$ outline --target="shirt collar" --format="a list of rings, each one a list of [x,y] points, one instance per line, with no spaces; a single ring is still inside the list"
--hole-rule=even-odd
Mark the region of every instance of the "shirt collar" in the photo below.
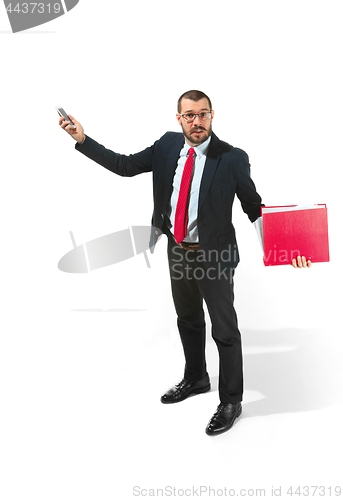
[[[207,140],[198,146],[194,146],[194,150],[198,159],[199,159],[204,155],[206,155],[208,150],[211,139],[211,135]],[[180,153],[180,156],[187,156],[189,149],[193,146],[189,146],[185,141],[185,143]]]

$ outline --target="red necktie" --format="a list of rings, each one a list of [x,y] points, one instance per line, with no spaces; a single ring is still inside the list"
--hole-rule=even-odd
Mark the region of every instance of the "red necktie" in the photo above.
[[[183,241],[186,236],[187,232],[188,216],[188,198],[191,178],[193,167],[194,159],[193,157],[194,153],[194,149],[190,148],[187,160],[184,167],[180,188],[175,217],[174,234],[177,243]]]

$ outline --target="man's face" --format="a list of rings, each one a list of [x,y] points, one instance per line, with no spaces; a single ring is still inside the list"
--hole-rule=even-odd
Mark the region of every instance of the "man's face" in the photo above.
[[[180,115],[189,114],[207,113],[211,112],[210,118],[201,119],[197,115],[192,122],[187,122],[186,119],[178,114],[176,116],[179,123],[180,124],[187,143],[191,146],[197,146],[206,141],[212,132],[212,123],[214,112],[210,110],[208,101],[205,97],[198,101],[194,101],[190,99],[183,98],[181,101],[181,108]]]

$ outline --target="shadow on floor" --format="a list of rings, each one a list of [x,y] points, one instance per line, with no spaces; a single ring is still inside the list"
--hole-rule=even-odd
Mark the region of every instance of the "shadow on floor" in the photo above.
[[[339,402],[337,398],[341,399],[342,376],[343,372],[338,353],[338,331],[326,331],[322,329],[290,329],[270,331],[242,331],[243,346],[245,390],[257,391],[263,398],[244,404],[244,417],[262,416],[280,413],[288,413],[317,410],[332,406]],[[206,353],[210,365],[217,355],[216,348],[209,348]],[[218,385],[218,377],[211,377],[214,391]]]

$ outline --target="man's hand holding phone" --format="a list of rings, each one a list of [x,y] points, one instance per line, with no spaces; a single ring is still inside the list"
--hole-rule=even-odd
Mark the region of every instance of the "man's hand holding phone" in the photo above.
[[[82,126],[72,115],[68,115],[65,113],[62,114],[60,110],[57,110],[60,116],[59,121],[59,125],[75,140],[79,143],[84,142],[85,138],[84,130]]]

